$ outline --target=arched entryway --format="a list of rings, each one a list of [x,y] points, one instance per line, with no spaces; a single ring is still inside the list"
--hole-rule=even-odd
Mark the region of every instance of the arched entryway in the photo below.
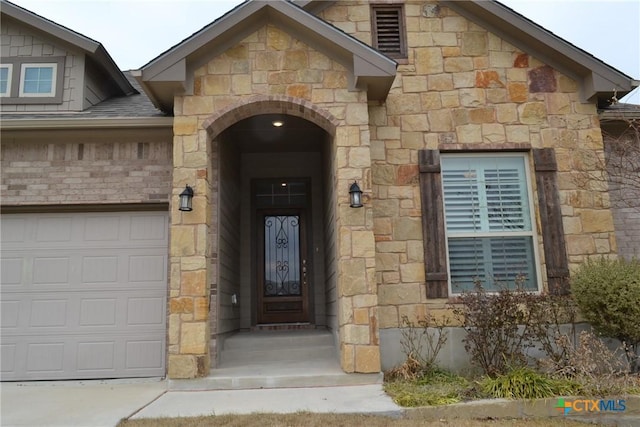
[[[333,334],[337,354],[338,346],[336,236],[333,153],[336,120],[329,113],[316,108],[306,101],[288,97],[254,97],[207,120],[205,126],[211,138],[212,166],[213,175],[212,200],[217,200],[217,209],[212,210],[211,242],[213,271],[210,320],[212,366],[216,367],[225,338],[237,332],[265,329],[289,330],[310,329],[325,329]]]

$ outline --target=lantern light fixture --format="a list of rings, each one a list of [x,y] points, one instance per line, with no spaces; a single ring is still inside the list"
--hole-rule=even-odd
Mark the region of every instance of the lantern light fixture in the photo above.
[[[349,191],[350,199],[350,207],[353,208],[358,208],[363,207],[362,200],[362,192],[356,181],[354,181],[354,182],[350,187]]]
[[[186,185],[185,188],[179,196],[179,211],[192,211],[192,201],[194,193],[192,188],[188,185]]]

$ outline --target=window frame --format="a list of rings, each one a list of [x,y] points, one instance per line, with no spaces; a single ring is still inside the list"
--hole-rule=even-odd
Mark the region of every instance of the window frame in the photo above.
[[[21,63],[20,72],[19,97],[27,97],[31,98],[36,97],[44,97],[49,98],[55,96],[56,92],[57,63]],[[25,92],[27,69],[46,69],[50,68],[52,73],[51,80],[51,90],[47,92]],[[42,80],[38,80],[39,83]]]
[[[537,226],[532,179],[532,175],[530,163],[530,156],[524,152],[483,153],[477,152],[464,152],[460,153],[441,153],[441,168],[442,204],[444,224],[444,237],[447,273],[448,279],[448,295],[454,297],[461,294],[464,290],[454,290],[451,268],[451,263],[449,245],[449,239],[452,238],[447,226],[445,202],[445,171],[443,160],[450,158],[517,158],[522,159],[525,182],[524,188],[527,193],[527,198],[530,230],[510,232],[500,231],[489,231],[453,233],[455,238],[521,237],[531,237],[533,264],[533,271],[536,277],[534,281],[535,289],[526,289],[533,293],[539,293],[543,291],[539,249],[539,238]],[[491,293],[499,291],[487,287],[487,291]]]
[[[408,53],[405,12],[403,3],[397,3],[391,2],[389,3],[373,3],[370,5],[371,27],[372,46],[377,50],[390,58],[397,60],[408,60]],[[398,24],[399,38],[400,48],[398,53],[381,50],[378,46],[378,38],[377,11],[381,10],[397,10],[399,15]]]
[[[6,91],[4,92],[0,92],[0,97],[9,97],[11,94],[13,75],[13,64],[0,64],[0,68],[6,68],[7,70],[7,80]]]
[[[52,56],[48,57],[7,57],[1,59],[1,66],[10,68],[10,88],[7,84],[7,94],[2,95],[2,103],[7,105],[12,104],[61,104],[63,101],[63,91],[65,63],[65,56],[57,57]],[[52,66],[53,70],[52,83],[52,91],[47,94],[25,94],[23,90],[24,78],[24,69],[30,66]]]

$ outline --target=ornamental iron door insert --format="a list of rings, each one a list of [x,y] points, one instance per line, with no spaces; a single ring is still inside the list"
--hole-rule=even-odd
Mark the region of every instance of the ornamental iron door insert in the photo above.
[[[308,303],[307,268],[303,211],[298,209],[281,211],[259,211],[259,222],[260,240],[259,244],[258,299],[258,323],[283,323],[304,322],[308,321]]]

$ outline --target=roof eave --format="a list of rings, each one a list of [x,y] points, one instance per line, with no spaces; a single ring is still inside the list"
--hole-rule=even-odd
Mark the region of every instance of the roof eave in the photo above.
[[[111,77],[123,95],[128,95],[136,92],[134,88],[130,85],[123,73],[115,63],[102,44],[81,34],[40,16],[5,0],[2,0],[2,13],[33,28],[38,31],[46,33],[53,37],[82,51],[87,55],[93,58]]]
[[[93,118],[73,118],[65,117],[63,118],[29,119],[19,119],[21,118],[10,119],[2,118],[2,131],[29,131],[37,129],[43,130],[64,129],[121,129],[144,128],[165,128],[173,126],[173,117],[141,117]]]

